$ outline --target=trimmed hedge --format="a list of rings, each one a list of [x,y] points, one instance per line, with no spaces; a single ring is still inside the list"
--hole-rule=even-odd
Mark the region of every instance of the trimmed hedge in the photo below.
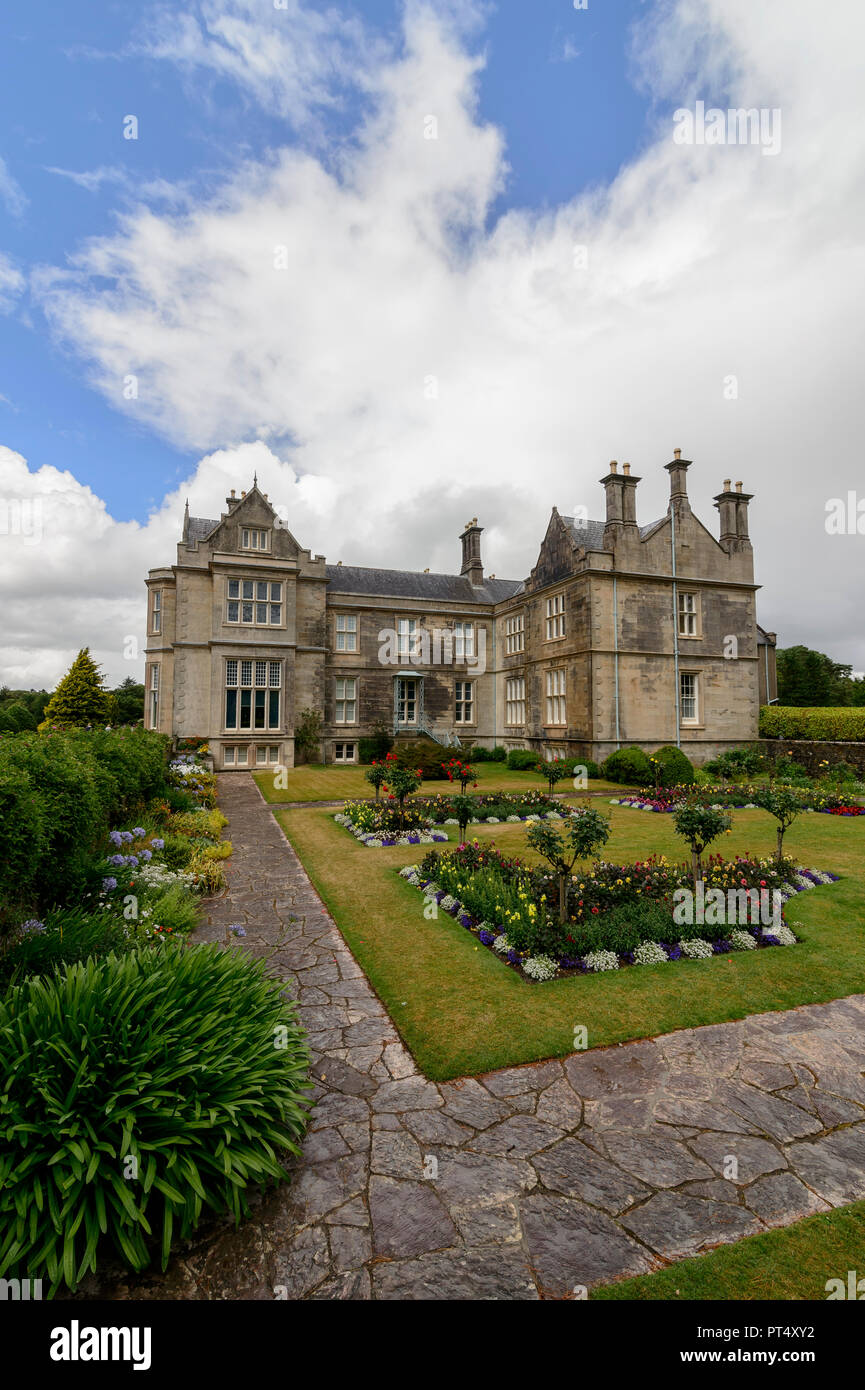
[[[687,785],[694,782],[694,766],[681,749],[671,745],[666,745],[657,750],[651,757],[662,766],[661,784],[665,786]]]
[[[762,707],[760,713],[760,735],[768,739],[797,739],[835,741],[865,741],[865,707],[785,707],[774,705]]]
[[[630,747],[615,751],[605,760],[602,766],[603,775],[610,781],[641,786],[648,785],[653,779],[653,769],[646,754],[640,748]]]

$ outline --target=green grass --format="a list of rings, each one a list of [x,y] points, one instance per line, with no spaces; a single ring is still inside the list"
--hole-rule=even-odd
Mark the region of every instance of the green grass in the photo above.
[[[599,1287],[590,1293],[590,1300],[663,1301],[712,1300],[746,1301],[755,1300],[827,1300],[826,1282],[836,1277],[847,1283],[848,1269],[856,1269],[860,1277],[864,1273],[862,1255],[865,1245],[865,1202],[860,1201],[831,1212],[809,1217],[789,1227],[760,1234],[677,1263],[658,1272]]]
[[[850,820],[815,814],[803,815],[789,831],[784,846],[801,862],[845,875],[841,882],[802,893],[788,905],[787,918],[803,939],[798,946],[555,980],[533,985],[509,969],[446,914],[426,921],[423,896],[393,871],[420,858],[419,848],[367,849],[333,822],[331,811],[311,808],[275,811],[323,899],[423,1072],[437,1081],[572,1052],[574,1025],[586,1025],[590,1048],[839,997],[865,989],[865,882],[865,819]],[[603,857],[628,861],[663,852],[676,861],[685,857],[669,816],[610,807],[613,832]],[[718,842],[724,854],[772,852],[775,821],[762,811],[736,811],[732,834]],[[479,839],[493,841],[505,852],[527,854],[525,825],[474,826]]]
[[[268,804],[309,801],[336,801],[346,799],[368,798],[374,795],[373,789],[365,777],[365,768],[314,764],[304,764],[286,771],[287,787],[275,789],[276,774],[272,772],[253,773],[254,779]],[[536,788],[547,790],[547,780],[532,772],[522,772],[509,769],[501,764],[484,763],[475,765],[479,793],[503,790],[511,792]],[[425,794],[450,793],[458,789],[446,780],[427,781],[422,788]],[[589,791],[610,790],[611,794],[624,794],[626,789],[604,780],[594,780],[589,783]],[[571,779],[565,778],[557,784],[556,793],[575,794]],[[448,750],[443,750],[443,762]]]

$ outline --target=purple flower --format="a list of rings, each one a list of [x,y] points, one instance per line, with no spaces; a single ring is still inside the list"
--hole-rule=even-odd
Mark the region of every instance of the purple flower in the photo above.
[[[44,932],[45,928],[43,923],[37,919],[29,919],[22,924],[21,931],[27,934],[39,934]]]
[[[247,934],[245,928],[239,924],[234,924],[229,927],[229,932],[236,937],[246,937]]]
[[[733,949],[731,944],[728,940],[722,939],[712,942],[712,949],[715,954],[721,954],[730,952]]]
[[[490,946],[495,939],[494,934],[486,930],[481,930],[478,934],[479,941],[486,946]]]
[[[765,933],[760,937],[758,939],[758,946],[780,946],[780,941],[775,935]]]
[[[516,950],[512,949],[507,952],[507,960],[512,964],[517,966],[520,962],[520,958],[519,954]]]
[[[139,858],[135,855],[129,855],[126,860],[127,865],[134,867],[138,867],[139,863]]]
[[[146,834],[146,830],[142,827],[134,827],[132,831],[132,835],[136,837],[142,837]]]
[[[104,877],[102,884],[103,891],[108,892],[112,891],[117,888],[117,879],[113,877]]]
[[[139,851],[139,858],[147,862],[152,859],[152,852],[148,848],[143,850]]]
[[[107,862],[114,867],[122,867],[126,861],[123,855],[116,854],[108,858]]]
[[[121,845],[122,841],[121,831],[117,830],[112,830],[108,837],[111,843],[118,847]]]
[[[163,850],[165,842],[163,838],[154,838],[151,842],[154,849],[159,850]]]
[[[457,919],[462,926],[470,929],[472,925],[472,918],[465,912],[459,912]]]

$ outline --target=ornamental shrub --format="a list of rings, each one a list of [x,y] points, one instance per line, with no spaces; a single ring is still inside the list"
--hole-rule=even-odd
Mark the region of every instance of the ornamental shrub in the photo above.
[[[614,782],[641,786],[648,785],[652,780],[652,767],[646,754],[640,748],[623,748],[609,755],[602,765],[602,771],[605,778]]]
[[[569,928],[568,956],[584,956],[593,950],[610,950],[620,955],[633,950],[643,942],[672,942],[679,931],[674,925],[669,904],[651,900],[627,902],[578,924],[572,924]]]
[[[43,805],[24,768],[0,761],[0,903],[13,908],[27,903],[35,897],[36,878],[47,841]]]
[[[112,718],[116,707],[116,702],[111,694],[103,688],[103,675],[91,656],[88,648],[83,648],[78,654],[45,707],[42,729],[104,724]]]
[[[26,924],[25,929],[17,931],[13,942],[0,958],[0,992],[30,975],[43,975],[88,958],[121,953],[139,944],[119,917],[79,907],[53,909],[43,915],[42,920]]]
[[[525,771],[535,769],[537,762],[537,754],[531,750],[525,749],[510,749],[507,754],[506,764],[509,769]]]
[[[293,1007],[259,961],[205,944],[186,950],[169,943],[73,965],[58,975],[29,978],[0,1003],[0,1127],[5,1139],[0,1157],[0,1277],[48,1277],[52,1295],[62,1284],[74,1289],[85,1273],[96,1269],[102,1244],[110,1244],[128,1267],[140,1271],[159,1253],[164,1269],[174,1241],[190,1237],[206,1209],[240,1218],[249,1213],[245,1193],[253,1185],[286,1177],[280,1154],[295,1153],[305,1125],[309,1053]]]
[[[681,749],[671,745],[660,747],[651,757],[653,762],[660,765],[660,779],[658,785],[667,786],[688,785],[694,782],[694,766]]]

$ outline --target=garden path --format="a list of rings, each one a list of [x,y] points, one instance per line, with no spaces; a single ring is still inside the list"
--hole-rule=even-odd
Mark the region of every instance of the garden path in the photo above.
[[[219,796],[234,847],[226,897],[213,901],[197,939],[227,940],[231,924],[243,924],[247,939],[234,945],[270,956],[296,1000],[314,1052],[315,1109],[293,1181],[257,1202],[251,1220],[236,1230],[225,1224],[172,1261],[167,1274],[120,1282],[101,1297],[217,1299],[526,1299],[575,1297],[574,1290],[634,1274],[865,1196],[865,995],[696,1029],[442,1084],[423,1078],[249,775],[220,777]]]

